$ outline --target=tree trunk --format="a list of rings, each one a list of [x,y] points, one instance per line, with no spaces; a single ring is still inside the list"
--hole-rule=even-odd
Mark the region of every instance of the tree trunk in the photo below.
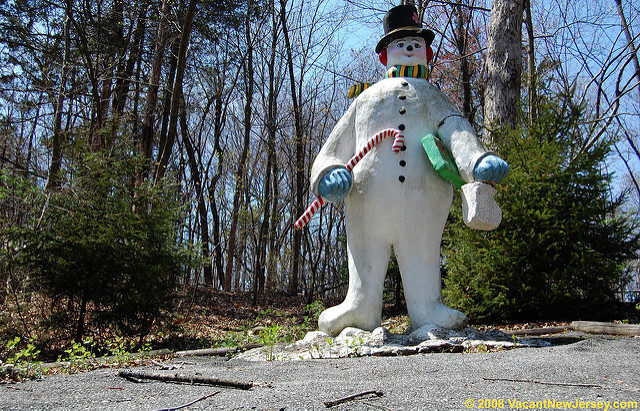
[[[248,153],[250,139],[252,107],[254,83],[253,50],[252,40],[250,30],[250,21],[249,16],[253,2],[249,1],[247,7],[247,15],[245,23],[245,32],[247,52],[245,69],[246,91],[246,100],[244,108],[244,137],[242,149],[235,178],[235,186],[232,215],[228,241],[226,266],[223,287],[224,291],[230,291],[233,274],[234,259],[234,255],[236,251],[236,234],[241,205],[241,201],[245,190],[245,170]]]
[[[149,83],[144,111],[144,117],[142,127],[142,133],[139,148],[141,154],[147,160],[151,160],[154,136],[154,127],[158,88],[166,46],[168,38],[167,32],[168,28],[166,23],[170,2],[167,0],[163,0],[161,12],[160,12],[157,35],[155,40],[154,57],[149,79]],[[141,174],[138,179],[140,183],[145,176]]]
[[[107,29],[112,41],[104,46],[105,48],[101,64],[104,74],[101,76],[102,80],[102,89],[100,95],[100,111],[103,117],[103,126],[108,122],[111,105],[112,95],[114,95],[114,83],[122,74],[124,57],[126,53],[126,47],[123,30],[124,22],[124,9],[122,0],[111,0],[111,9],[108,16],[109,23]],[[109,139],[105,140],[106,134],[102,132],[102,126],[99,130],[100,139],[102,148],[111,147],[113,143],[115,124],[113,124]],[[101,30],[98,30],[98,36],[101,36]],[[112,110],[111,115],[115,114]]]
[[[87,302],[86,296],[84,291],[83,291],[81,299],[80,307],[80,311],[78,317],[75,339],[76,342],[81,342],[84,334],[85,326],[85,322]]]
[[[133,75],[135,65],[139,58],[142,45],[145,36],[147,19],[147,13],[149,6],[149,0],[143,0],[140,5],[140,8],[138,13],[136,29],[134,30],[132,46],[126,63],[123,70],[119,75],[116,81],[113,104],[114,116],[117,121],[122,114],[126,104],[127,96]],[[116,127],[114,124],[114,132]]]
[[[66,0],[66,14],[63,31],[65,45],[60,83],[55,107],[54,118],[52,144],[52,152],[46,188],[49,190],[54,190],[60,188],[61,182],[61,178],[60,174],[62,161],[62,124],[62,114],[66,89],[66,79],[68,75],[70,47],[70,28],[72,8],[72,0]]]
[[[493,130],[516,127],[518,118],[522,60],[522,31],[524,0],[494,0],[487,30],[487,50],[486,54],[487,76],[484,100],[484,123],[488,130],[485,140],[489,144],[493,143],[494,135]]]
[[[467,38],[468,22],[471,17],[467,15],[468,11],[463,11],[461,3],[457,5],[453,6],[457,19],[456,44],[460,58],[460,66],[461,82],[463,89],[463,107],[462,111],[464,116],[471,122],[473,121],[471,113],[472,92],[471,85],[471,75],[469,67],[469,57],[467,51],[468,43]]]
[[[142,73],[141,74],[142,60],[142,53],[139,53],[134,69],[135,75],[134,83],[135,85],[133,101],[132,116],[131,134],[134,138],[138,139],[141,134],[141,130],[140,126],[141,124],[139,112],[141,90],[142,90],[140,78]]]
[[[640,64],[637,53],[637,49],[634,43],[634,38],[629,28],[623,9],[621,0],[615,0],[622,30],[624,31],[627,42],[627,46],[629,50],[629,57],[633,62],[635,71],[633,76],[637,78],[636,86],[639,98],[640,96]],[[616,116],[615,118],[620,127],[631,150],[637,159],[640,159],[640,151],[632,136],[628,133],[626,129],[622,124],[620,118]],[[616,145],[614,143],[614,146],[620,158],[629,172],[629,177],[635,188],[639,198],[640,198],[640,183],[629,166],[629,160],[625,158]],[[599,108],[599,101],[595,106]],[[600,97],[600,93],[598,93],[598,100]]]
[[[272,172],[271,162],[273,159],[271,153],[271,142],[268,143],[268,152],[266,166],[266,172],[263,189],[263,200],[262,219],[259,230],[257,248],[256,246],[254,268],[255,274],[253,292],[253,305],[257,304],[258,294],[264,292],[266,257],[266,251],[268,243],[268,230],[270,221],[271,201],[271,170]]]
[[[275,284],[276,266],[277,258],[280,248],[276,242],[279,217],[278,212],[279,184],[278,179],[279,169],[277,161],[273,161],[272,166],[273,170],[272,175],[272,196],[270,224],[269,231],[269,250],[267,258],[267,270],[265,282],[265,287],[268,291],[274,289]]]
[[[635,72],[634,76],[638,79],[637,85],[638,95],[640,99],[640,63],[637,54],[637,50],[634,44],[633,37],[629,29],[624,13],[621,0],[615,0],[622,27],[626,37],[630,54],[634,64]]]
[[[537,96],[536,73],[535,46],[535,39],[533,30],[530,0],[526,0],[525,5],[525,16],[527,31],[527,52],[528,74],[528,89],[529,123],[533,124],[535,118],[537,118]]]
[[[291,48],[286,19],[286,0],[280,0],[281,10],[281,20],[287,54],[287,62],[289,74],[295,125],[295,205],[293,209],[292,221],[294,221],[304,212],[304,141],[301,126],[301,114],[296,91]],[[299,274],[302,234],[302,230],[293,230],[293,238],[292,265],[288,289],[289,294],[296,295],[298,292]]]
[[[275,154],[276,124],[276,111],[275,62],[276,52],[278,37],[278,20],[275,13],[274,6],[274,2],[270,0],[270,7],[273,11],[272,18],[272,37],[270,58],[268,63],[269,83],[267,115],[266,123],[268,136],[267,147],[267,153],[266,172],[263,190],[263,214],[259,232],[258,245],[256,253],[254,290],[253,304],[257,304],[258,293],[263,293],[265,286],[266,253],[269,242],[269,231],[271,214],[272,188],[271,180],[272,176],[272,164],[277,161]]]
[[[162,179],[166,171],[170,156],[173,150],[173,146],[177,132],[178,112],[182,96],[182,85],[184,74],[186,67],[186,56],[195,13],[198,0],[190,0],[182,31],[176,74],[173,87],[170,117],[166,141],[163,147],[159,147],[159,151],[162,152],[156,173],[156,180]]]
[[[161,118],[159,119],[160,131],[156,133],[156,139],[160,148],[165,146],[167,139],[167,134],[171,109],[172,96],[173,94],[172,87],[165,87],[162,102],[162,109]],[[177,56],[179,51],[180,43],[174,41],[169,56],[169,67],[167,73],[166,85],[174,85],[177,68]],[[162,151],[158,150],[156,162],[159,162],[162,155]]]
[[[26,179],[30,171],[32,155],[33,155],[33,145],[34,137],[36,134],[37,125],[38,125],[40,117],[41,106],[38,105],[33,121],[30,134],[29,135],[29,141],[27,149],[27,157],[25,161],[24,176]],[[39,98],[42,98],[43,93],[41,92]],[[46,179],[49,180],[49,178]]]
[[[217,93],[214,114],[214,147],[218,160],[216,173],[211,179],[208,190],[209,192],[209,202],[212,215],[213,236],[214,248],[214,264],[220,286],[224,284],[225,275],[224,268],[222,246],[222,242],[220,232],[220,217],[217,209],[217,205],[215,197],[215,192],[217,183],[223,171],[223,153],[220,142],[223,121],[222,117],[223,113],[223,101],[222,90],[218,90]]]
[[[194,148],[189,138],[187,126],[186,111],[183,102],[180,115],[180,124],[184,146],[186,150],[187,154],[191,177],[195,187],[197,200],[197,209],[200,222],[201,246],[202,257],[207,260],[204,266],[204,282],[206,285],[213,286],[213,281],[212,268],[211,264],[208,260],[210,256],[209,247],[209,229],[206,206],[204,198],[204,190],[201,179],[201,176]]]

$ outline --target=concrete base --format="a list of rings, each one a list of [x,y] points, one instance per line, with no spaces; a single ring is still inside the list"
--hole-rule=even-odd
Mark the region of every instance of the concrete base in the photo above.
[[[406,355],[435,352],[459,352],[476,348],[480,350],[509,349],[520,347],[538,347],[551,345],[547,342],[542,340],[517,339],[496,330],[484,333],[470,327],[457,331],[441,327],[434,324],[428,324],[408,334],[394,334],[382,327],[377,328],[371,332],[351,327],[345,328],[337,337],[333,338],[321,331],[310,332],[301,340],[289,345],[284,346],[278,345],[253,349],[240,354],[233,358],[250,361],[295,360],[355,357],[366,356],[387,356]]]

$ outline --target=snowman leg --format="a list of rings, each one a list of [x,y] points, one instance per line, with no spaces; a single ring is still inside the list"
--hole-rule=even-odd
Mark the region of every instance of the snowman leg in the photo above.
[[[349,277],[348,292],[343,302],[322,312],[318,321],[320,330],[332,335],[338,335],[345,327],[354,327],[370,331],[380,326],[384,280],[390,256],[391,248],[389,244],[373,233],[367,236],[361,226],[348,231],[347,242]]]
[[[456,329],[460,328],[466,324],[467,318],[463,313],[445,306],[442,301],[440,266],[440,247],[444,222],[442,223],[441,228],[432,220],[432,224],[428,225],[415,224],[405,228],[406,235],[401,237],[394,248],[397,258],[402,278],[407,307],[412,329],[417,329],[429,323],[437,324],[446,328]]]

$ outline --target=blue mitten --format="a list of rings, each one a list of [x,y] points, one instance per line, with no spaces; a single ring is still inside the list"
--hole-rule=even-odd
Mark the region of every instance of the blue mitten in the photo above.
[[[338,202],[343,200],[348,194],[352,185],[352,177],[350,172],[345,168],[339,167],[333,169],[325,174],[325,175],[321,180],[318,186],[318,192],[321,197],[330,202]]]
[[[498,183],[506,177],[509,172],[509,165],[502,159],[494,155],[487,155],[478,162],[474,170],[474,177],[476,181],[488,181]]]

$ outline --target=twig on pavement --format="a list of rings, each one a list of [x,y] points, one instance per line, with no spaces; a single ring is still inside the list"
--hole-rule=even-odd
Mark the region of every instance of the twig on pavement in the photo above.
[[[355,400],[367,395],[373,394],[379,397],[384,395],[382,391],[370,390],[372,391],[368,391],[342,398],[337,400],[331,401],[325,401],[324,403],[325,407],[329,408],[346,402]]]
[[[251,382],[243,382],[211,377],[207,377],[198,375],[191,375],[176,373],[170,373],[172,374],[144,371],[138,371],[122,370],[117,374],[124,378],[129,379],[133,378],[138,380],[142,379],[157,380],[165,382],[178,382],[196,384],[201,384],[228,387],[248,390],[255,385]]]
[[[211,394],[204,396],[193,401],[189,403],[174,408],[162,409],[158,411],[173,411],[188,407],[198,402],[216,395],[220,393],[220,391],[218,391]]]
[[[491,378],[483,377],[484,380],[491,381],[501,381],[512,382],[531,383],[560,386],[584,387],[587,388],[602,388],[602,386],[598,384],[569,383],[557,382],[550,382],[534,380],[509,379],[505,378]]]

